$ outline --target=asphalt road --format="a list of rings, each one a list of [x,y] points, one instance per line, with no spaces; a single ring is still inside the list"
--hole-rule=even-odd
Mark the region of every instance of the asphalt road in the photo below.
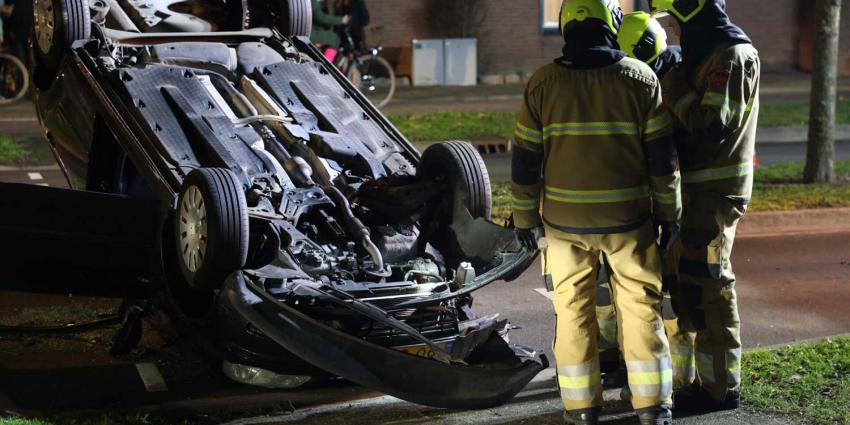
[[[835,233],[738,238],[733,254],[733,266],[738,280],[737,284],[742,325],[742,337],[745,348],[767,346],[850,332],[850,317],[847,313],[847,305],[850,301],[850,231]],[[478,292],[475,300],[478,311],[484,313],[498,312],[521,328],[512,332],[512,341],[529,347],[545,349],[549,354],[554,328],[554,314],[540,277],[539,264],[535,264],[513,283],[497,282]]]

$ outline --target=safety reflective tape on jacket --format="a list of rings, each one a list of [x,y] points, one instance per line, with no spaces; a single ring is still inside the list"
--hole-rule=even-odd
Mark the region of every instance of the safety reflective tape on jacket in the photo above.
[[[655,139],[657,135],[666,134],[665,130],[669,130],[673,125],[673,121],[669,114],[665,113],[663,114],[651,119],[646,123],[646,127],[644,131],[644,135],[647,140],[651,140]]]
[[[682,182],[685,184],[691,184],[735,178],[748,175],[753,172],[753,163],[748,161],[740,164],[714,168],[710,168],[693,171],[682,171]]]
[[[559,202],[579,204],[595,204],[624,202],[647,198],[650,196],[650,191],[649,186],[642,186],[622,189],[604,190],[569,190],[552,187],[547,185],[545,188],[545,195],[547,199]]]
[[[546,139],[559,136],[597,136],[620,135],[627,135],[640,136],[639,127],[635,123],[629,122],[565,122],[551,124],[543,128],[543,138]]]
[[[539,144],[543,142],[543,134],[541,131],[530,128],[525,126],[518,122],[516,125],[514,136],[518,138],[527,141],[531,143]]]
[[[654,201],[660,204],[671,205],[676,205],[681,198],[679,190],[671,192],[653,192],[653,197]]]
[[[708,91],[704,94],[701,104],[704,106],[715,106],[720,108],[725,112],[729,113],[732,116],[737,117],[752,110],[752,105],[749,104],[742,106],[741,103],[730,98],[724,93]]]

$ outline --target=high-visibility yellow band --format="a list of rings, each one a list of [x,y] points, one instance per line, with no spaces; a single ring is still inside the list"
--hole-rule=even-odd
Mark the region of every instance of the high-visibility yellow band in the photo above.
[[[672,382],[672,369],[667,368],[659,372],[628,372],[628,381],[630,385],[657,385]]]
[[[586,191],[561,189],[549,186],[546,186],[546,198],[555,201],[567,203],[576,203],[585,204],[623,202],[646,198],[649,198],[649,186],[642,186],[622,189],[604,190],[592,190]]]
[[[526,141],[537,144],[542,143],[543,139],[541,131],[529,128],[525,126],[518,122],[516,125],[516,127],[514,135],[519,138]]]
[[[746,162],[740,164],[722,167],[705,169],[687,172],[682,172],[682,182],[686,184],[707,182],[739,177],[751,174],[753,171],[753,162]]]
[[[539,199],[532,199],[530,200],[520,199],[512,196],[511,199],[513,208],[516,210],[525,211],[534,210],[539,208]]]
[[[649,136],[669,128],[674,124],[671,118],[668,114],[665,113],[661,115],[649,120],[646,125],[645,135]]]
[[[666,193],[658,192],[653,192],[653,197],[654,201],[660,204],[671,205],[675,205],[680,198],[680,195],[678,191]]]
[[[599,382],[594,382],[593,375],[571,376],[559,375],[558,378],[559,387],[563,388],[574,389],[581,389],[590,388]]]
[[[707,91],[704,96],[701,104],[704,106],[716,106],[729,113],[734,116],[741,114],[744,112],[748,112],[752,110],[752,104],[748,104],[742,108],[741,103],[730,98],[724,93]]]
[[[543,138],[547,139],[552,137],[568,135],[575,136],[619,135],[633,135],[637,136],[639,134],[638,127],[635,123],[629,122],[565,122],[551,124],[545,127],[543,131]]]

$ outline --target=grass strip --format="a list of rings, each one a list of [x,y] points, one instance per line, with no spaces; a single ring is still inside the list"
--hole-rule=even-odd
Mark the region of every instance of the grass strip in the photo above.
[[[748,409],[797,416],[803,421],[818,424],[850,424],[850,338],[834,338],[811,344],[794,345],[779,349],[757,351],[746,353],[743,358],[742,391],[743,403]]]
[[[19,162],[24,157],[24,153],[18,146],[13,139],[0,133],[0,164],[11,164]]]
[[[438,112],[425,114],[393,115],[388,117],[408,139],[415,142],[428,141],[498,138],[506,139],[512,137],[517,115],[513,112]],[[761,105],[759,116],[759,127],[793,127],[808,126],[809,107],[807,102],[787,102]],[[838,102],[836,119],[838,124],[850,124],[850,99]]]
[[[802,177],[804,167],[803,163],[778,163],[765,166],[761,166],[756,169],[753,197],[748,209],[750,211],[786,211],[799,209],[820,208],[850,207],[850,161],[837,161],[836,166],[836,173],[839,177],[839,183],[831,184],[802,184]],[[511,214],[510,197],[510,186],[508,182],[493,182],[493,221],[501,224]]]

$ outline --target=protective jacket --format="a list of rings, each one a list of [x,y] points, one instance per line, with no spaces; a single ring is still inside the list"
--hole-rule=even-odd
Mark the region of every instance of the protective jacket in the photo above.
[[[730,24],[720,8],[707,6],[692,22],[682,24],[683,40],[690,39],[692,43],[704,39],[726,39],[705,55],[691,73],[687,72],[695,58],[687,54],[700,55],[701,50],[685,49],[683,56],[685,66],[666,75],[662,85],[665,89],[664,100],[680,123],[690,134],[677,140],[682,173],[682,182],[686,190],[707,190],[745,202],[749,200],[752,190],[755,141],[759,103],[760,62],[757,51],[738,28]],[[707,25],[702,14],[722,14],[716,26],[693,27],[695,21]],[[713,30],[721,33],[712,35]]]
[[[326,12],[322,6],[320,0],[311,0],[312,12],[312,28],[310,38],[312,42],[325,47],[338,48],[340,44],[340,39],[334,30],[335,26],[343,25],[343,18]]]
[[[534,74],[527,86],[516,129],[512,173],[513,210],[515,223],[519,228],[531,228],[544,222],[551,227],[567,233],[584,234],[622,233],[639,228],[653,213],[659,220],[676,221],[681,211],[678,168],[672,136],[672,120],[661,104],[661,90],[658,79],[647,65],[629,58],[621,58],[607,66],[590,69],[586,66],[571,68],[558,63],[545,66]]]

